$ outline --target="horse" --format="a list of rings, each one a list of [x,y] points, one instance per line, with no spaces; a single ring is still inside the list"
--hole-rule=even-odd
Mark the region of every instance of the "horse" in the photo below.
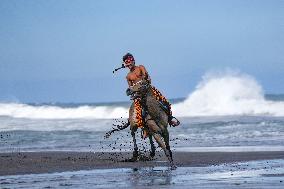
[[[143,110],[137,110],[137,106],[135,106],[135,100],[131,105],[129,111],[129,118],[127,123],[122,126],[118,127],[118,129],[114,129],[106,134],[107,137],[111,135],[112,132],[124,129],[130,125],[131,135],[133,139],[134,148],[133,155],[130,161],[137,161],[139,155],[138,152],[138,147],[136,142],[136,138],[135,134],[139,127],[146,132],[147,132],[149,140],[151,147],[150,156],[152,159],[155,155],[156,148],[154,144],[153,138],[163,150],[170,164],[172,170],[176,168],[173,160],[172,153],[169,142],[169,133],[167,128],[168,126],[169,115],[166,108],[164,106],[157,98],[154,93],[153,88],[146,80],[137,84],[131,88],[131,92],[128,91],[128,95],[131,95],[132,99],[134,100],[138,98]],[[143,117],[143,125],[142,129],[140,124],[139,126],[139,120],[137,120],[137,114],[142,111]]]

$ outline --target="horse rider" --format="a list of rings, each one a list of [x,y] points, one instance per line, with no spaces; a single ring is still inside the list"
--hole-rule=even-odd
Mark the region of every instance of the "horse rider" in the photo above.
[[[151,80],[149,75],[146,69],[143,65],[136,66],[135,64],[135,60],[133,55],[129,53],[128,53],[123,56],[123,58],[124,66],[128,68],[129,68],[129,72],[126,77],[129,87],[127,90],[127,95],[131,95],[132,93],[132,89],[137,85],[146,81],[149,84],[151,84]],[[172,116],[171,105],[167,99],[153,86],[151,86],[152,91],[156,98],[161,104],[168,115],[169,119],[168,120],[169,125],[174,126],[174,127],[179,125],[179,121],[174,117]],[[143,124],[143,118],[144,116],[142,115],[143,107],[141,102],[141,98],[133,98],[136,112],[136,117],[138,125],[138,127],[143,129],[144,125]],[[143,138],[147,138],[147,133],[144,132],[143,137]]]

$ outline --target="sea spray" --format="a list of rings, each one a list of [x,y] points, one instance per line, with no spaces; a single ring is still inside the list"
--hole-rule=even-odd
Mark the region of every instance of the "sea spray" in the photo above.
[[[197,86],[194,92],[189,95],[184,101],[173,106],[173,111],[175,115],[180,117],[195,116],[216,116],[239,115],[257,115],[280,116],[284,116],[284,102],[265,100],[262,87],[257,82],[254,78],[245,74],[230,72],[228,72],[216,73],[209,73],[204,75],[202,81]]]

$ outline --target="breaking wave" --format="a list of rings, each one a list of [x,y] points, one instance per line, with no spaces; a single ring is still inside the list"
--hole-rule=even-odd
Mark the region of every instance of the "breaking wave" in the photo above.
[[[82,106],[69,108],[65,108],[57,106],[35,106],[24,104],[19,104],[10,103],[6,104],[0,104],[0,116],[6,116],[18,118],[42,119],[103,119],[122,118],[120,117],[126,118],[128,114],[128,109],[123,107],[103,106]]]
[[[204,75],[202,81],[197,86],[193,93],[190,94],[184,101],[173,106],[173,111],[178,116],[212,116],[235,115],[257,115],[280,116],[284,116],[284,101],[271,101],[265,99],[262,87],[257,82],[254,78],[248,75],[228,71],[224,73],[209,73]]]
[[[238,115],[257,115],[280,116],[284,116],[284,101],[271,101],[265,99],[262,88],[252,76],[238,73],[227,72],[225,73],[210,73],[203,76],[202,81],[198,84],[193,92],[182,102],[173,105],[173,111],[174,115],[179,117],[200,116],[215,116]],[[0,116],[5,116],[17,118],[40,119],[102,119],[127,118],[128,114],[128,108],[117,106],[90,106],[86,105],[77,107],[65,107],[44,105],[40,106],[35,106],[17,103],[0,103]]]

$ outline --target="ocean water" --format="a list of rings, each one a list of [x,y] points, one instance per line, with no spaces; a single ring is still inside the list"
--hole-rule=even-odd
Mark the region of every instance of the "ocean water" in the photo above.
[[[284,95],[271,94],[266,96],[261,86],[252,76],[239,74],[210,75],[205,76],[192,92],[185,98],[171,100],[174,115],[181,121],[181,125],[175,128],[169,127],[171,145],[174,150],[193,151],[247,151],[284,150]],[[119,132],[113,133],[109,139],[104,138],[105,133],[112,129],[114,123],[118,123],[127,119],[130,102],[120,103],[37,103],[1,102],[0,107],[0,152],[37,151],[56,151],[60,150],[83,151],[126,151],[132,148],[132,140],[129,132],[129,128]],[[148,148],[148,141],[138,138],[139,148]],[[140,137],[139,131],[136,136]]]

